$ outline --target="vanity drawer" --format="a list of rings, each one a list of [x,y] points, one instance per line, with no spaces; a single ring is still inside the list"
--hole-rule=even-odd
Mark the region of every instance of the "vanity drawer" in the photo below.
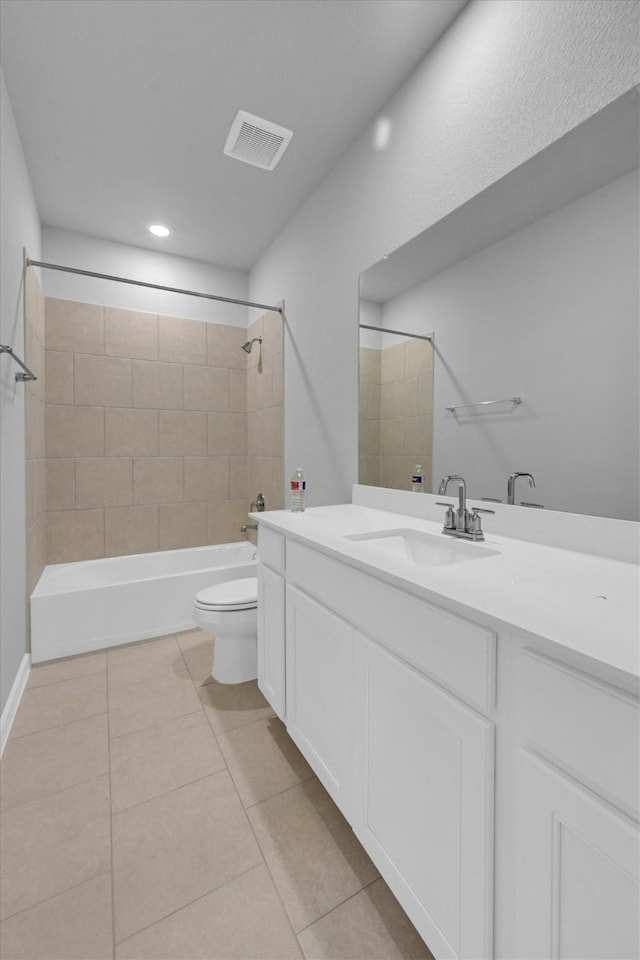
[[[441,609],[295,541],[290,541],[287,548],[288,582],[294,583],[372,638],[419,670],[486,711],[494,709],[495,693],[495,659],[496,637],[494,632]]]
[[[629,694],[525,647],[521,660],[519,700],[523,734],[534,748],[538,748],[550,759],[593,790],[634,816],[638,813],[640,778],[640,714],[638,701]]]
[[[283,574],[285,570],[285,537],[260,523],[258,533],[258,549],[259,559],[273,570],[279,573]]]

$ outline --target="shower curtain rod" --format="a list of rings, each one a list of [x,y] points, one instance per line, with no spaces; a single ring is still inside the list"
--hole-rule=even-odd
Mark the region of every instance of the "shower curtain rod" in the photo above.
[[[192,296],[227,303],[259,308],[277,312],[283,315],[283,308],[275,306],[211,294],[203,293],[190,290],[177,288],[111,275],[33,260],[27,257],[25,261],[25,265],[61,271],[79,275],[120,282],[173,293]]]
[[[402,336],[406,336],[418,339],[426,340],[432,343],[433,339],[432,336],[424,335],[419,335],[412,333],[401,331],[360,323],[359,326],[365,329]]]

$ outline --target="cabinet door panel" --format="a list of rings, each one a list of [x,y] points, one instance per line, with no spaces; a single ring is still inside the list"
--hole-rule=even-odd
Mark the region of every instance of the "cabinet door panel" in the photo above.
[[[260,563],[257,570],[258,587],[258,618],[257,627],[258,659],[258,686],[278,716],[284,720],[286,713],[285,688],[285,584],[283,578]]]
[[[520,756],[517,953],[520,958],[573,958],[583,960],[603,958],[637,958],[640,954],[640,939],[638,918],[639,888],[639,838],[637,825],[615,809],[526,750],[522,750]]]
[[[437,957],[491,957],[492,945],[493,725],[362,635],[356,634],[354,650],[355,693],[354,706],[354,795],[356,832],[424,939]]]
[[[348,815],[348,778],[350,770],[351,728],[352,629],[342,620],[297,589],[287,586],[287,725],[289,733],[343,812]]]

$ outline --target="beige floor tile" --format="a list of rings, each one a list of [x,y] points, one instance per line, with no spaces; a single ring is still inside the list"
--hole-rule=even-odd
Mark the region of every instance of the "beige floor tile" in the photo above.
[[[106,694],[106,681],[104,673],[100,672],[91,675],[50,684],[25,690],[11,730],[10,739],[23,736],[105,712],[107,707]]]
[[[198,686],[213,682],[213,678],[211,674],[213,658],[214,638],[200,629],[194,631],[178,635],[177,639],[193,682]]]
[[[383,880],[379,879],[335,909],[298,935],[307,960],[342,960],[346,957],[357,960],[433,960],[432,955]]]
[[[199,711],[200,703],[186,668],[180,673],[167,671],[140,681],[120,684],[110,687],[109,698],[109,713],[110,737],[116,737],[130,733],[161,722]]]
[[[3,809],[48,795],[82,782],[109,773],[108,730],[106,713],[98,716],[55,727],[8,742],[2,758],[2,775],[0,779],[0,802]]]
[[[30,689],[52,683],[86,676],[104,671],[106,667],[106,651],[100,651],[72,657],[36,664],[31,669],[26,689]]]
[[[226,764],[213,734],[202,711],[188,715],[114,739],[111,743],[111,782],[112,810],[116,812],[150,799],[221,770]]]
[[[314,778],[251,808],[247,812],[294,929],[299,932],[378,877],[378,872],[335,805],[319,782]]]
[[[180,649],[174,636],[169,636],[108,650],[108,683],[110,688],[117,685],[141,681],[166,672],[182,673],[186,670]]]
[[[116,950],[117,960],[186,960],[190,958],[206,958],[210,960],[286,960],[303,957],[301,951],[265,865],[260,865],[120,944]]]
[[[281,721],[274,716],[233,730],[220,736],[218,742],[244,805],[249,807],[312,777],[313,772],[290,737]]]
[[[228,772],[221,772],[114,815],[113,820],[113,860],[116,942],[126,938],[245,872],[263,860]]]
[[[214,682],[201,687],[198,694],[214,732],[218,735],[248,723],[274,715],[272,710],[259,690],[255,681],[240,684],[222,684]]]
[[[110,832],[109,779],[105,776],[67,789],[47,797],[21,804],[2,813],[2,893],[0,900],[3,919],[109,870],[110,866]]]
[[[92,879],[30,908],[0,923],[0,955],[7,960],[104,960],[113,957],[113,947],[110,872]]]

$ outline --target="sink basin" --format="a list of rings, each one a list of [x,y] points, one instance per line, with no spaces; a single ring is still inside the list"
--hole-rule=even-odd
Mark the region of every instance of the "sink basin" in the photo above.
[[[393,529],[362,534],[345,535],[345,539],[353,542],[357,542],[386,557],[408,560],[419,565],[431,567],[448,565],[472,561],[498,555],[499,551],[494,550],[476,542],[454,539],[442,534],[433,534],[407,529]]]

